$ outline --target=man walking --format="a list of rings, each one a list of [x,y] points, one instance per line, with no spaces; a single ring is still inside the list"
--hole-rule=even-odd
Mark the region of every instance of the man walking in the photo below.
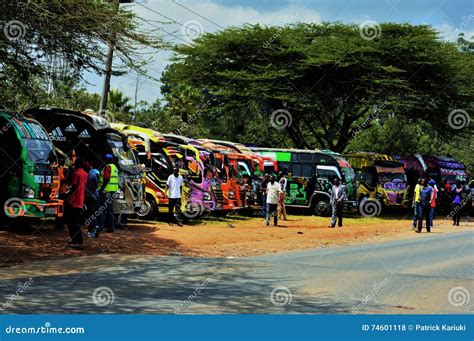
[[[334,228],[336,224],[336,219],[339,227],[343,227],[343,217],[344,201],[346,196],[347,190],[346,186],[344,184],[340,184],[339,178],[335,177],[331,191],[330,203],[332,210],[331,225],[329,227]]]
[[[100,202],[102,211],[100,219],[100,225],[99,230],[102,231],[104,230],[111,233],[115,231],[114,211],[113,209],[115,196],[119,189],[119,181],[118,170],[116,166],[113,162],[113,156],[110,154],[105,154],[105,165],[102,170],[99,177],[99,190]]]
[[[266,219],[267,213],[267,199],[266,188],[270,178],[268,174],[265,174],[263,178],[262,177],[261,185],[262,203],[262,215],[264,219]]]
[[[434,193],[433,192],[433,188],[427,185],[425,179],[422,179],[420,186],[420,197],[418,217],[418,227],[414,232],[420,233],[422,229],[423,221],[424,219],[426,222],[426,229],[429,233],[431,229],[430,222],[430,218],[431,204],[433,200]]]
[[[438,189],[437,190],[436,182],[434,179],[430,179],[428,183],[429,185],[433,190],[433,199],[431,203],[430,216],[430,227],[432,228],[435,215],[436,205]]]
[[[287,181],[286,176],[282,173],[284,172],[279,172],[279,181],[281,189],[281,191],[278,210],[278,218],[283,218],[286,222],[287,218],[287,215],[285,202],[286,196]]]
[[[71,239],[69,244],[72,248],[83,249],[83,238],[80,223],[80,218],[84,203],[87,179],[88,175],[83,168],[83,164],[81,159],[77,159],[75,163],[71,179],[71,188],[66,203],[66,223],[67,223]]]
[[[88,173],[88,177],[86,186],[86,190],[85,201],[87,209],[87,215],[86,224],[88,227],[88,231],[87,236],[90,238],[98,238],[99,234],[99,223],[97,210],[100,206],[99,189],[99,180],[100,172],[95,168],[88,162],[84,162],[84,170]]]
[[[168,205],[169,225],[173,225],[176,219],[177,226],[183,226],[180,218],[181,210],[181,194],[183,182],[183,177],[179,174],[179,170],[176,166],[173,171],[173,174],[170,175],[167,180],[167,187],[169,192],[168,199]]]
[[[280,183],[275,181],[275,177],[271,176],[266,188],[266,203],[267,207],[266,212],[266,217],[265,221],[267,226],[269,225],[270,216],[273,216],[274,226],[277,226],[278,222],[277,206],[280,199],[281,190]]]

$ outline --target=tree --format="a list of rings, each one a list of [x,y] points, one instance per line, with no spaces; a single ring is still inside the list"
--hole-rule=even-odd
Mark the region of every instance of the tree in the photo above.
[[[167,69],[162,78],[164,93],[172,96],[173,88],[185,84],[209,95],[212,99],[206,110],[214,128],[211,132],[246,142],[265,142],[270,145],[290,143],[294,147],[321,148],[343,151],[356,134],[371,127],[366,121],[374,115],[374,105],[379,116],[391,115],[407,125],[422,121],[429,122],[434,130],[446,137],[460,132],[449,126],[448,115],[454,108],[472,112],[473,87],[469,75],[474,73],[473,56],[460,53],[455,45],[441,42],[436,32],[430,26],[386,23],[379,26],[381,34],[373,38],[364,36],[358,26],[338,23],[288,25],[283,27],[264,27],[257,25],[229,28],[217,33],[206,34],[195,40],[193,45],[176,46],[172,65]]]
[[[51,1],[2,1],[0,5],[0,20],[2,24],[0,38],[0,81],[14,83],[21,89],[33,78],[48,78],[50,65],[49,60],[54,56],[64,61],[78,78],[82,75],[81,71],[86,70],[102,73],[105,56],[105,47],[113,35],[114,38],[115,55],[122,64],[123,69],[115,68],[114,75],[122,74],[128,68],[142,72],[143,56],[139,52],[138,46],[160,47],[161,43],[158,38],[140,30],[140,24],[137,17],[130,9],[123,7],[117,9],[111,1],[65,1],[53,0]]]
[[[130,103],[131,99],[130,97],[124,95],[120,90],[116,89],[112,89],[109,93],[108,102],[108,110],[109,110],[113,112],[122,113],[128,115],[132,111],[133,107],[134,106]]]

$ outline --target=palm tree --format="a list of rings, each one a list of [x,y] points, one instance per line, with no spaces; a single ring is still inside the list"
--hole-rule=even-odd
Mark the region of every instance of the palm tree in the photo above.
[[[113,89],[109,91],[108,102],[108,109],[113,112],[117,113],[121,113],[128,114],[132,111],[133,107],[134,106],[130,103],[131,99],[130,97],[124,95],[123,92],[117,89]]]

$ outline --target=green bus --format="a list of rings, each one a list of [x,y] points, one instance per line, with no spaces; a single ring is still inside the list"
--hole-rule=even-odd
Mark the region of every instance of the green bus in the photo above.
[[[61,217],[63,213],[63,201],[58,199],[59,185],[59,174],[57,157],[52,143],[45,129],[35,120],[26,118],[23,114],[0,111],[0,203],[2,207],[0,216],[2,224],[10,225],[14,222],[25,221],[21,218],[43,219]]]
[[[331,190],[334,179],[338,178],[343,182],[344,177],[337,159],[333,155],[316,150],[286,149],[251,147],[252,151],[260,155],[270,157],[277,161],[278,166],[278,170],[287,175],[288,182],[285,203],[287,207],[291,207],[309,209],[317,215],[327,216],[331,214],[330,199]],[[354,210],[358,207],[356,201],[348,199],[345,203],[345,210]],[[266,173],[271,173],[272,168],[269,162],[265,167]]]

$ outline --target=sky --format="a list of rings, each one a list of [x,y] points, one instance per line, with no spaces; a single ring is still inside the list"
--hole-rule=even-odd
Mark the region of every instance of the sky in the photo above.
[[[185,44],[190,44],[195,37],[206,32],[215,32],[230,26],[239,26],[247,23],[267,25],[281,25],[290,23],[307,22],[337,21],[361,24],[367,21],[382,22],[405,22],[413,24],[429,24],[439,31],[444,39],[454,41],[460,31],[468,37],[474,36],[474,1],[465,0],[318,0],[136,0],[134,4],[127,5],[143,19],[143,29],[154,30],[153,34],[158,34],[166,41]],[[141,77],[138,81],[137,100],[151,103],[161,96],[160,90],[161,82]],[[168,63],[171,55],[168,51],[153,51],[152,61],[145,69],[150,76],[159,79],[162,72]],[[137,83],[137,74],[131,73],[123,77],[112,77],[111,88],[119,89],[134,100]],[[102,77],[88,72],[85,76],[87,90],[91,92],[101,93],[103,82]]]

